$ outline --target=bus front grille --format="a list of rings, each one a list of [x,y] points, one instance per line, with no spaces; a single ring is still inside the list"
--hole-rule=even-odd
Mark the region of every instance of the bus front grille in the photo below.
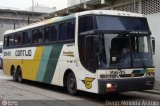
[[[122,75],[118,75],[123,78],[128,77],[141,77],[145,75],[143,74],[120,74]]]

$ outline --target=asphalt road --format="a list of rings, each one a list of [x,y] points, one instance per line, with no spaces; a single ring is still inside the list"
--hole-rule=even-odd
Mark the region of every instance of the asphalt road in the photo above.
[[[0,70],[0,106],[2,105],[2,106],[7,104],[9,106],[105,106],[125,106],[142,106],[140,105],[147,106],[160,106],[160,95],[158,94],[154,94],[142,92],[130,92],[117,94],[107,95],[100,95],[83,92],[78,92],[80,93],[76,96],[72,96],[68,94],[67,94],[66,90],[61,87],[34,82],[30,81],[26,81],[23,83],[18,83],[11,81],[11,77],[7,77],[3,75],[2,70]]]

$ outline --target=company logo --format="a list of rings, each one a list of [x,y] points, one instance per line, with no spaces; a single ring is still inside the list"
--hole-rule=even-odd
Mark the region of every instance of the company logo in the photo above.
[[[63,55],[66,56],[74,57],[74,53],[70,51],[68,52],[63,51]]]
[[[15,56],[32,56],[32,50],[16,50],[15,52]]]
[[[84,86],[88,89],[91,89],[92,87],[92,83],[95,78],[92,78],[86,77],[84,81],[83,79],[82,82],[86,85]]]

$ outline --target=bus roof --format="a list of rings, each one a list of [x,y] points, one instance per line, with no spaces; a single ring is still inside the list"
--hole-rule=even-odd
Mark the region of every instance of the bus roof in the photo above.
[[[104,15],[102,14],[107,15],[111,15],[120,16],[124,16],[137,17],[144,17],[144,15],[142,14],[135,13],[123,11],[111,10],[91,10],[89,11],[84,11],[79,13],[79,16],[90,14],[99,14],[100,16],[100,14]]]
[[[27,26],[13,30],[8,30],[3,34],[5,35],[17,32],[29,29],[39,27],[45,25],[49,25],[50,24],[59,22],[67,20],[72,19],[75,17],[75,14],[73,14],[66,16],[62,17],[58,17],[52,18],[45,20],[39,22],[33,23]]]
[[[4,35],[5,35],[21,31],[33,28],[39,27],[41,26],[50,24],[60,22],[66,20],[72,19],[76,17],[76,15],[81,16],[91,14],[107,15],[123,16],[138,17],[144,17],[144,15],[135,13],[127,12],[123,11],[109,10],[92,10],[88,11],[85,11],[77,13],[71,14],[67,16],[59,17],[52,18],[38,22],[34,23],[24,27],[13,30],[9,30],[4,33]]]

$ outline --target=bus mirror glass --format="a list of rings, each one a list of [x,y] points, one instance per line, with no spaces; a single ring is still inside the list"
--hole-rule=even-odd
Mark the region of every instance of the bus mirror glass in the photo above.
[[[151,37],[152,49],[152,54],[155,54],[155,38],[153,37]]]

